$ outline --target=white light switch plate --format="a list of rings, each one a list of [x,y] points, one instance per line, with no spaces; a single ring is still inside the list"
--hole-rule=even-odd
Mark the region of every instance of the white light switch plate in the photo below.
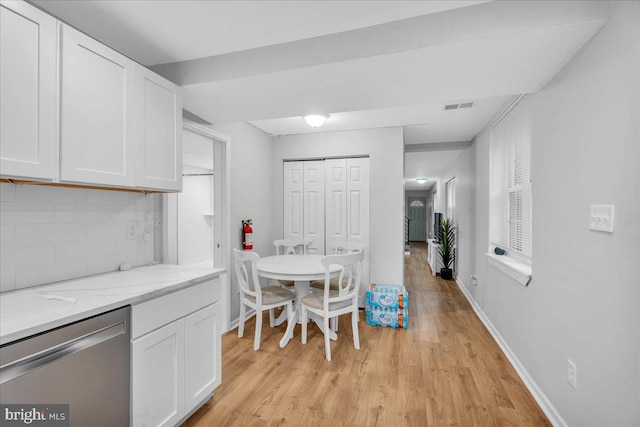
[[[127,239],[130,240],[135,240],[137,236],[138,230],[138,222],[136,221],[132,221],[127,223]]]
[[[590,230],[600,231],[604,232],[613,233],[614,219],[614,205],[590,205],[590,217],[589,222],[590,226]]]

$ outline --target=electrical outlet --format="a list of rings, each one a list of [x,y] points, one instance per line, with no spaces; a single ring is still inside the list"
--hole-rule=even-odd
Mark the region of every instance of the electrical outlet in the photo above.
[[[568,383],[572,386],[573,390],[577,388],[576,382],[577,372],[577,367],[574,362],[573,362],[569,359],[567,359],[567,364],[568,368],[567,375],[567,379]]]
[[[128,240],[135,240],[137,236],[138,228],[138,222],[136,221],[132,221],[127,223],[127,230],[126,235]]]

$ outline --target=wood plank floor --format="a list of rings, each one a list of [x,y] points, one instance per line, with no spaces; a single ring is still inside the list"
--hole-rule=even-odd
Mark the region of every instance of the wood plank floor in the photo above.
[[[300,343],[300,326],[296,326],[293,340],[283,349],[277,347],[286,325],[270,328],[264,315],[261,349],[253,352],[254,320],[246,322],[244,339],[237,339],[237,329],[223,335],[223,380],[214,397],[186,422],[186,426],[382,426],[542,426],[551,425],[454,282],[432,277],[426,262],[426,244],[411,243],[411,256],[406,257],[405,283],[409,292],[409,328],[405,331],[366,325],[363,310],[359,326],[361,350],[354,350],[349,316],[341,316],[337,341],[332,343],[332,362],[325,360],[322,336],[316,326],[310,326],[307,345]]]

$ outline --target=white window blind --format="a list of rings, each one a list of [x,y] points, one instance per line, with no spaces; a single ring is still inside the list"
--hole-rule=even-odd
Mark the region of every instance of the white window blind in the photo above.
[[[445,185],[446,195],[446,217],[455,220],[455,178],[450,179]]]
[[[532,131],[532,122],[527,100],[521,97],[518,102],[501,118],[494,124],[490,131],[490,243],[517,254],[530,258],[532,254],[532,192],[531,169]]]

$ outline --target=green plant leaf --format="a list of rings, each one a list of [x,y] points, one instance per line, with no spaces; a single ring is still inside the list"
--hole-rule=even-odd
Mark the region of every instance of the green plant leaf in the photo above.
[[[454,263],[456,255],[455,246],[456,234],[454,220],[447,218],[442,221],[442,226],[439,237],[440,243],[438,250],[438,252],[441,258],[443,266],[448,269]]]

